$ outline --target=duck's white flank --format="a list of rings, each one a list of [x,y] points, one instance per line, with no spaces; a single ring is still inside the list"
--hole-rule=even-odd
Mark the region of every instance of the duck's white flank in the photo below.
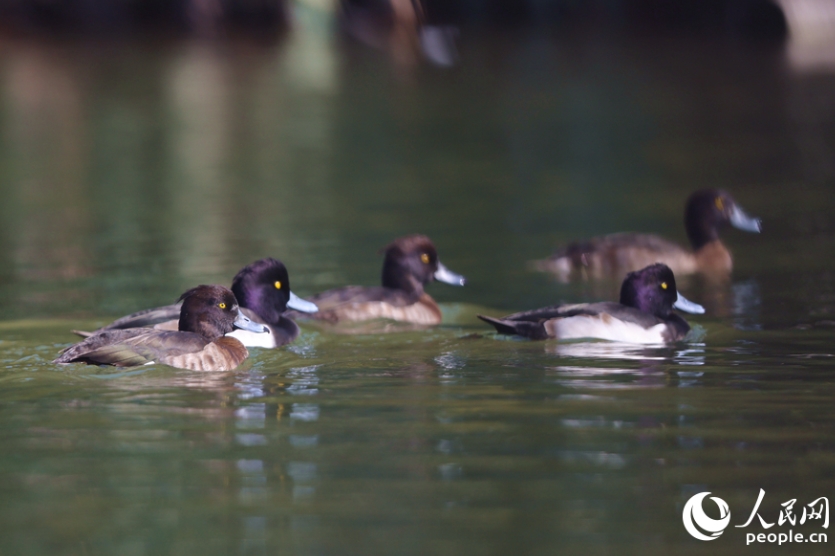
[[[649,328],[645,328],[637,324],[619,320],[606,313],[598,315],[583,315],[549,320],[544,325],[549,335],[561,340],[574,339],[593,338],[621,342],[644,344],[661,344],[665,343],[664,333],[668,326],[664,323],[657,324]]]

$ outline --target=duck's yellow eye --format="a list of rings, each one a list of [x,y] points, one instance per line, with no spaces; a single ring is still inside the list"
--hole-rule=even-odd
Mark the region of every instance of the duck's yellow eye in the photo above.
[[[222,309],[226,309],[227,306],[226,303],[222,302],[221,301],[218,305],[219,308]]]
[[[668,286],[666,282],[662,282],[660,285],[661,288],[665,290],[668,289]]]
[[[281,281],[276,281],[275,280],[274,285],[276,289],[280,289],[282,288],[282,284]]]
[[[423,263],[425,264],[429,264],[430,260],[430,258],[428,254],[427,253],[423,253],[420,258]]]
[[[724,211],[724,203],[721,197],[716,197],[715,200],[715,205],[719,211]]]

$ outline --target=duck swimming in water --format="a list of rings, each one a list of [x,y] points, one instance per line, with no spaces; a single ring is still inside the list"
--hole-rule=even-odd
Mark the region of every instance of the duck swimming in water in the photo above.
[[[692,247],[692,251],[655,235],[636,233],[617,233],[571,243],[547,259],[535,262],[536,269],[554,272],[563,282],[577,276],[590,279],[619,278],[628,272],[637,270],[657,262],[667,264],[677,276],[699,273],[721,278],[729,275],[733,266],[731,254],[719,237],[719,231],[728,224],[740,230],[757,233],[761,232],[761,221],[746,214],[726,191],[715,189],[703,189],[692,194],[686,203],[684,219],[686,231]]]
[[[236,328],[262,333],[266,333],[266,326],[252,322],[240,312],[238,303],[232,291],[222,286],[202,285],[185,292],[180,299],[182,303],[177,331],[139,328],[104,330],[64,350],[54,363],[64,364],[76,362],[123,367],[155,363],[160,363],[179,368],[204,371],[228,371],[235,368],[248,357],[248,350],[238,339],[224,336]]]
[[[240,304],[242,313],[254,322],[265,325],[267,329],[267,333],[255,333],[246,330],[236,329],[228,334],[237,338],[247,347],[256,347],[275,348],[291,342],[299,336],[299,329],[295,322],[284,315],[288,308],[303,312],[314,312],[318,309],[315,304],[305,301],[297,296],[291,291],[288,273],[284,263],[273,258],[264,258],[251,263],[239,271],[233,280],[231,289]],[[106,330],[127,329],[141,327],[151,327],[163,330],[178,330],[181,302],[170,305],[148,309],[122,317],[106,326],[91,333],[79,332],[82,336],[90,336]]]
[[[622,284],[619,303],[607,302],[557,305],[496,318],[478,315],[480,319],[494,326],[500,334],[517,335],[537,340],[552,338],[563,340],[590,338],[638,344],[666,344],[682,340],[691,328],[682,317],[673,312],[673,308],[692,313],[704,313],[704,308],[687,300],[677,292],[674,274],[665,264],[655,264],[638,271],[629,273]]]
[[[442,315],[437,303],[424,291],[424,287],[435,280],[458,286],[465,285],[465,278],[449,270],[440,262],[435,246],[429,238],[423,235],[410,235],[396,239],[386,247],[382,273],[382,285],[378,287],[350,286],[328,290],[307,299],[319,307],[319,311],[306,317],[333,323],[366,321],[373,319],[386,319],[419,325],[433,326],[441,323]],[[306,316],[292,313],[294,317]]]

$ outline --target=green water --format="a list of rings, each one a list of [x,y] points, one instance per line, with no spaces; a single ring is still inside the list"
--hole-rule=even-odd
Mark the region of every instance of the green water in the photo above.
[[[742,529],[761,488],[766,492],[759,514],[775,523],[783,502],[796,498],[795,512],[820,496],[835,497],[835,261],[835,94],[835,73],[794,67],[783,52],[737,44],[665,39],[637,42],[538,37],[464,37],[461,67],[449,71],[396,65],[390,56],[329,37],[320,30],[270,45],[231,41],[117,45],[7,41],[0,44],[0,376],[0,554],[245,554],[515,554],[830,553],[829,544],[745,545],[745,532],[767,532],[757,521]],[[298,342],[279,351],[252,350],[252,357],[233,373],[198,373],[157,366],[126,370],[49,363],[73,338],[69,330],[94,327],[127,312],[169,302],[195,283],[228,283],[240,267],[264,255],[283,259],[300,296],[343,284],[377,284],[381,260],[377,250],[395,237],[416,231],[433,237],[443,263],[470,279],[466,287],[430,286],[445,315],[445,325],[431,331],[341,336],[306,325]],[[724,237],[737,258],[732,284],[714,286],[694,280],[679,283],[685,296],[708,307],[707,315],[688,317],[696,330],[690,342],[664,349],[509,340],[497,337],[473,316],[614,296],[617,284],[561,284],[526,265],[571,238],[624,230],[653,231],[684,242],[681,218],[685,196],[703,186],[724,187],[765,224],[760,236],[729,230]],[[711,543],[694,540],[682,528],[682,507],[692,495],[706,490],[729,503],[733,525]],[[794,532],[829,532],[811,520]],[[714,502],[705,501],[705,512],[718,519]]]

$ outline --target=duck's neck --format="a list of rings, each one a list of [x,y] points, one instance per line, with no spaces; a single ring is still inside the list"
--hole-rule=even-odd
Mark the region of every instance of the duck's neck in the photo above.
[[[404,270],[395,265],[391,264],[387,261],[383,268],[382,275],[382,286],[384,287],[401,291],[418,298],[423,292],[423,284],[418,280],[409,272],[404,272]]]
[[[690,209],[686,212],[685,219],[685,226],[688,237],[694,251],[698,250],[708,243],[719,239],[717,223],[709,218],[703,218],[699,211]]]
[[[230,326],[226,327],[221,323],[206,319],[198,320],[192,314],[187,311],[181,311],[178,327],[178,331],[191,332],[198,334],[208,341],[212,341],[222,336],[234,328]]]

